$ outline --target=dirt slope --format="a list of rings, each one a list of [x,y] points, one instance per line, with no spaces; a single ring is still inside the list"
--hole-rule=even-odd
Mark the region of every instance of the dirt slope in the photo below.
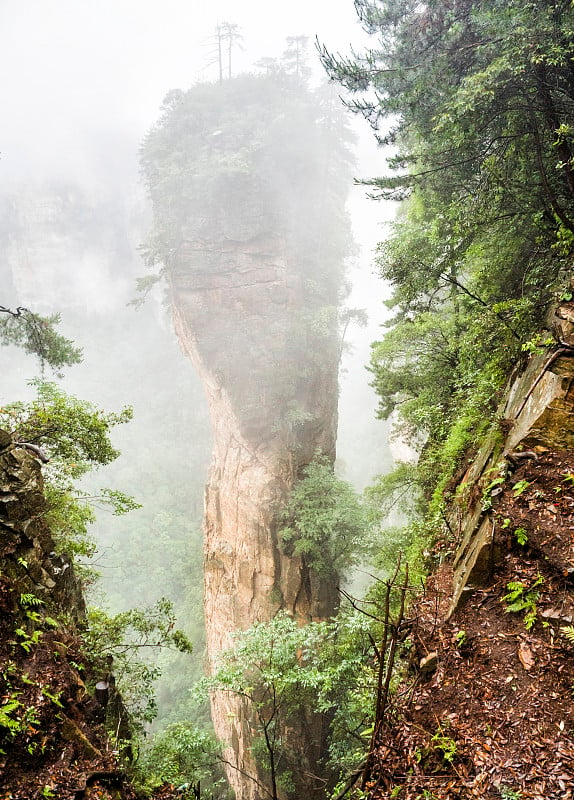
[[[483,800],[571,800],[574,796],[574,627],[569,641],[567,627],[574,625],[574,450],[547,451],[534,458],[524,459],[504,483],[489,514],[494,530],[490,581],[481,589],[476,589],[445,622],[452,593],[452,573],[446,565],[433,575],[411,612],[416,653],[410,652],[411,662],[419,666],[421,658],[436,652],[436,667],[429,672],[410,671],[396,695],[398,708],[390,711],[377,744],[375,766],[367,789],[370,800],[389,798],[439,800],[475,798]]]

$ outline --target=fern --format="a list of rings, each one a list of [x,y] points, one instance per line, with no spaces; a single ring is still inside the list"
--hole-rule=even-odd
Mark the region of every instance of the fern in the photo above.
[[[513,497],[518,498],[531,484],[531,482],[525,480],[521,480],[516,483],[513,487],[512,492],[513,490]]]
[[[38,607],[42,605],[44,601],[39,598],[33,594],[27,593],[21,593],[20,598],[20,604],[23,608],[34,607]]]
[[[543,583],[543,578],[539,573],[537,577],[530,588],[520,581],[511,581],[506,586],[508,593],[501,599],[506,604],[505,613],[519,613],[525,610],[524,623],[528,631],[533,627],[536,621],[537,611],[536,604],[541,593],[534,590]]]
[[[524,546],[528,541],[528,537],[526,529],[522,527],[518,527],[514,532],[515,537],[517,542],[520,546]]]
[[[562,626],[560,630],[570,643],[574,645],[574,625],[567,626]]]
[[[0,727],[6,728],[12,734],[14,734],[21,729],[21,723],[18,719],[14,719],[11,715],[21,707],[21,703],[13,695],[7,702],[0,706]]]
[[[525,590],[525,586],[522,582],[518,581],[510,581],[506,586],[507,591],[508,589],[508,594],[503,597],[503,601],[508,602],[513,602],[522,596]]]

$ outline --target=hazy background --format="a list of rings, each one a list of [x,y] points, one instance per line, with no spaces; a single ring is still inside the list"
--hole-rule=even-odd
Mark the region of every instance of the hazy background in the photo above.
[[[258,0],[206,4],[197,0],[0,0],[0,305],[24,305],[40,313],[62,312],[62,330],[84,348],[84,363],[66,371],[63,389],[111,410],[133,405],[136,419],[113,437],[123,456],[96,477],[102,484],[132,493],[145,508],[122,519],[102,514],[94,530],[101,549],[102,588],[112,609],[153,601],[164,593],[174,599],[194,641],[200,644],[202,496],[210,454],[210,432],[203,394],[191,366],[178,349],[161,289],[138,312],[126,304],[135,296],[135,278],[145,273],[137,248],[144,240],[152,217],[139,179],[138,147],[147,130],[156,122],[166,92],[218,77],[214,32],[218,21],[239,24],[244,51],[234,51],[234,72],[248,71],[261,57],[280,57],[286,47],[286,36],[309,35],[309,54],[318,78],[323,74],[314,49],[315,35],[332,50],[359,49],[365,37],[356,21],[352,0],[296,0],[280,5]],[[347,304],[369,311],[369,327],[349,329],[341,377],[339,470],[359,488],[391,464],[385,424],[375,419],[376,402],[365,367],[370,345],[387,313],[382,303],[387,290],[373,274],[373,250],[395,208],[366,200],[363,187],[354,187],[349,202],[359,254],[348,273],[354,288]],[[0,404],[32,394],[25,381],[36,372],[34,361],[4,347],[1,356]],[[365,122],[356,119],[358,176],[374,176],[383,170],[383,159]]]
[[[285,48],[285,37],[304,33],[312,39],[317,35],[333,49],[348,49],[348,44],[362,38],[351,0],[296,0],[282,5],[255,0],[206,3],[193,0],[23,0],[2,0],[0,7],[0,35],[3,177],[59,178],[64,173],[99,183],[101,170],[135,168],[136,156],[131,146],[155,120],[163,97],[169,89],[187,87],[197,81],[216,79],[214,30],[218,20],[239,24],[243,37],[244,50],[235,52],[235,71],[247,71],[260,57],[280,55]]]
[[[43,311],[61,310],[66,324],[67,310],[121,313],[127,326],[134,326],[134,312],[124,307],[133,294],[133,278],[142,272],[136,247],[145,237],[146,200],[138,180],[137,146],[148,128],[155,122],[163,97],[172,88],[186,88],[199,80],[216,80],[214,28],[219,20],[237,23],[243,36],[242,49],[234,52],[234,71],[246,71],[261,57],[281,55],[288,35],[306,34],[310,39],[310,55],[318,75],[322,73],[313,44],[316,36],[332,50],[357,49],[366,38],[356,20],[352,0],[295,0],[287,4],[272,4],[258,0],[206,4],[195,0],[136,0],[0,0],[0,111],[0,192],[5,199],[2,224],[11,234],[10,245],[3,241],[3,262],[8,258],[13,287],[4,274],[1,287],[19,302]],[[368,344],[376,335],[384,311],[380,301],[385,289],[372,276],[371,251],[384,234],[379,225],[394,209],[364,200],[364,188],[355,188],[351,200],[356,238],[362,249],[358,267],[351,273],[356,288],[349,304],[369,308],[371,323],[367,331],[349,331],[348,338],[353,347],[353,359],[346,356],[341,403],[340,455],[356,483],[363,484],[378,467],[376,451],[383,441],[378,433],[383,426],[372,423],[373,401],[363,365],[368,358]],[[73,385],[87,381],[86,391],[97,401],[109,397],[97,387],[93,322],[90,330],[82,330],[78,341],[86,348],[86,363],[68,376]],[[382,159],[365,124],[359,120],[359,175],[374,175],[382,169]],[[351,426],[370,419],[374,446],[361,454],[373,463],[364,465],[364,476],[346,451],[356,443],[357,433]],[[120,390],[124,402],[134,403],[133,386]]]

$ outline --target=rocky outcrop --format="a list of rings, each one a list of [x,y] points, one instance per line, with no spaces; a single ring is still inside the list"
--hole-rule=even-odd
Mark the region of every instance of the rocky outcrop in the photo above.
[[[284,556],[277,538],[278,516],[302,466],[309,464],[317,450],[334,458],[337,415],[338,338],[333,324],[317,332],[313,327],[313,307],[305,293],[304,278],[289,261],[283,241],[269,236],[234,242],[213,242],[209,250],[220,254],[210,260],[209,270],[195,270],[197,246],[182,249],[170,277],[176,327],[180,340],[202,377],[210,407],[214,438],[214,454],[205,498],[205,609],[209,662],[231,644],[231,632],[272,617],[280,609],[287,609],[303,621],[328,617],[337,606],[334,583],[318,580],[301,559]],[[259,798],[261,790],[248,774],[263,782],[267,779],[255,762],[250,749],[252,738],[248,713],[236,697],[220,695],[213,699],[213,719],[217,734],[230,745],[227,757],[238,769],[229,769],[229,779],[239,800]],[[299,797],[315,797],[314,783],[323,752],[325,732],[322,718],[303,720],[301,730],[292,732],[298,763],[295,778]]]
[[[488,584],[496,557],[494,511],[501,488],[509,472],[526,459],[537,459],[540,454],[550,450],[559,451],[574,448],[574,303],[563,303],[553,311],[549,324],[559,343],[554,349],[533,355],[524,369],[512,378],[500,409],[501,423],[494,426],[460,483],[449,508],[447,525],[460,542],[454,561],[454,584],[449,616],[453,614],[461,602],[477,588]]]
[[[0,430],[0,527],[1,535],[0,554],[3,560],[5,571],[12,577],[17,577],[20,592],[33,594],[40,599],[67,611],[72,610],[77,620],[81,619],[86,611],[81,586],[67,557],[57,553],[46,519],[47,506],[43,491],[43,480],[41,470],[41,459],[31,450],[15,442],[8,432]]]
[[[214,438],[213,459],[205,497],[205,607],[209,664],[232,643],[231,634],[286,609],[302,622],[330,615],[336,607],[334,580],[318,579],[300,558],[286,557],[278,542],[279,515],[290,490],[317,451],[334,461],[340,348],[338,329],[340,301],[345,294],[344,266],[353,244],[345,204],[351,179],[348,127],[339,106],[324,88],[310,89],[298,75],[245,75],[217,84],[200,84],[185,92],[172,92],[166,97],[161,119],[146,138],[142,150],[142,166],[153,204],[155,222],[143,255],[150,266],[160,266],[169,283],[176,329],[181,343],[200,373],[209,402]],[[219,696],[212,701],[215,731],[228,743],[229,778],[239,800],[270,796],[264,786],[268,778],[255,763],[251,747],[255,729],[240,702]],[[323,749],[324,721],[311,717],[282,738],[295,743],[291,775],[296,784],[291,796],[314,798]]]
[[[556,308],[549,323],[557,343],[541,349],[515,370],[500,404],[498,417],[463,477],[452,487],[446,512],[450,536],[460,541],[453,563],[444,559],[410,607],[412,649],[409,657],[417,672],[405,671],[396,691],[397,706],[381,726],[365,796],[421,798],[432,784],[433,797],[493,798],[499,796],[561,799],[571,797],[574,784],[574,710],[570,693],[574,678],[571,637],[574,614],[574,495],[574,304],[568,303]],[[440,542],[434,552],[442,557],[445,542]]]

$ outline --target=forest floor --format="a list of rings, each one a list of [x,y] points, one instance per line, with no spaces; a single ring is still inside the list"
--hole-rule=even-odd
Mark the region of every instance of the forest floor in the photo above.
[[[495,532],[491,585],[476,591],[445,621],[452,593],[452,571],[444,564],[428,581],[424,592],[410,611],[417,659],[436,652],[436,668],[428,674],[408,675],[396,694],[398,709],[390,708],[378,738],[370,778],[366,786],[370,800],[393,798],[409,800],[574,800],[574,451],[540,453],[537,460],[524,461],[505,484],[490,512]]]

